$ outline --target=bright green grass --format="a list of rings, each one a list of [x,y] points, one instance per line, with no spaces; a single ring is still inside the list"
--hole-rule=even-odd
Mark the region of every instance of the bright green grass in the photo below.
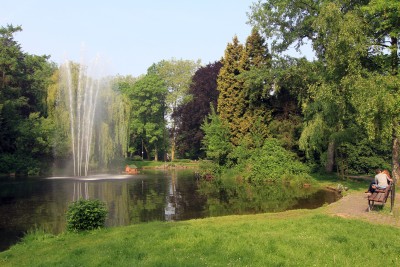
[[[349,188],[350,193],[351,192],[364,192],[368,189],[369,185],[372,180],[372,176],[370,181],[369,181],[365,179],[359,179],[347,178],[343,179],[338,176],[335,174],[324,174],[312,173],[311,176],[318,182],[321,187],[326,186],[336,188],[339,184],[345,187]],[[346,194],[346,191],[342,193]]]
[[[139,168],[159,168],[164,166],[169,167],[181,167],[192,168],[196,168],[199,166],[199,162],[187,160],[178,160],[170,162],[156,161],[150,161],[144,160],[142,161],[127,161],[128,165],[132,164],[138,167]]]
[[[25,241],[0,254],[0,266],[363,266],[371,264],[382,266],[400,266],[400,229],[387,226],[379,226],[356,220],[351,220],[325,215],[320,210],[306,210],[290,211],[281,213],[238,216],[230,216],[178,222],[156,222],[101,230],[80,234],[64,234],[57,236],[46,236],[34,233],[27,237]]]

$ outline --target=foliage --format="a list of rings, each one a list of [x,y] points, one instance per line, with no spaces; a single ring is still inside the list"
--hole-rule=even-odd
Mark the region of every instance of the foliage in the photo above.
[[[398,129],[396,106],[399,62],[398,56],[399,3],[378,0],[370,1],[337,1],[321,0],[317,1],[267,0],[253,4],[249,17],[252,25],[257,27],[268,37],[273,39],[272,50],[279,53],[286,51],[293,44],[298,50],[306,41],[310,41],[318,60],[309,64],[311,68],[306,68],[303,77],[308,83],[303,88],[300,100],[302,105],[305,122],[300,142],[300,148],[305,150],[309,160],[314,159],[325,165],[328,172],[333,170],[335,154],[337,157],[337,166],[346,161],[346,153],[338,153],[341,148],[349,145],[349,141],[339,138],[355,131],[367,131],[370,138],[386,143],[389,136],[393,138],[392,155],[392,166],[400,170],[398,163],[398,139],[397,135]]]
[[[16,154],[2,153],[0,156],[0,174],[12,173],[20,175],[26,175],[35,176],[47,173],[43,170],[49,169],[49,162],[42,162],[38,159],[33,158],[29,155],[20,154]]]
[[[238,76],[242,71],[242,64],[241,60],[244,47],[239,42],[237,36],[234,36],[232,43],[228,43],[222,61],[221,61],[223,65],[219,73],[217,80],[217,86],[219,93],[217,110],[221,119],[230,129],[232,143],[236,145],[239,141],[240,137],[240,121],[242,118],[245,106],[245,94],[241,82],[238,78]]]
[[[205,134],[203,141],[204,148],[207,154],[207,158],[211,159],[220,165],[224,165],[226,162],[228,154],[232,151],[232,145],[229,140],[230,140],[230,134],[228,126],[224,123],[216,113],[213,106],[211,106],[211,114],[207,117],[209,118],[204,120],[204,123],[201,128]]]
[[[270,118],[268,107],[264,104],[270,95],[272,81],[270,73],[271,59],[265,39],[261,37],[257,30],[253,29],[251,34],[247,39],[245,45],[240,44],[236,36],[233,39],[232,43],[228,43],[222,61],[223,65],[217,79],[219,94],[217,110],[221,118],[229,127],[231,135],[231,141],[233,145],[238,145],[241,141],[253,129],[255,120],[261,120],[262,122],[259,126],[265,137],[268,133],[267,124]]]
[[[389,73],[394,76],[399,73],[399,58],[398,51],[399,45],[398,40],[400,33],[400,3],[397,1],[373,0],[368,2],[368,4],[361,7],[361,11],[365,14],[366,20],[369,27],[368,35],[372,37],[373,41],[372,48],[369,52],[375,56],[375,58],[370,59],[369,63],[371,64],[372,70],[378,70],[382,73]]]
[[[32,55],[23,52],[20,45],[14,39],[13,35],[23,29],[20,26],[16,27],[10,25],[0,28],[0,155],[2,154],[7,158],[14,158],[17,162],[12,162],[9,166],[9,170],[5,167],[2,172],[16,171],[19,173],[24,173],[37,174],[43,171],[40,161],[47,161],[52,159],[52,138],[53,128],[52,121],[47,119],[47,107],[46,102],[47,88],[51,83],[50,78],[55,68],[54,65],[48,62],[48,56],[40,56]],[[21,161],[22,158],[28,162],[24,164]]]
[[[132,158],[133,161],[142,161],[143,160],[141,156],[137,155],[134,155]]]
[[[357,142],[345,143],[338,147],[337,154],[338,152],[338,169],[340,173],[345,175],[349,174],[372,173],[379,168],[391,170],[389,155],[390,155],[390,147],[389,143],[383,144],[374,143],[367,139],[362,140],[354,140]]]
[[[210,105],[213,105],[216,109],[218,95],[216,79],[222,65],[221,62],[214,62],[198,69],[194,75],[188,93],[191,98],[191,100],[179,106],[172,115],[177,122],[178,131],[177,132],[178,136],[177,149],[180,157],[191,158],[193,159],[205,157],[205,152],[201,148],[201,144],[204,134],[201,129],[201,125],[206,117],[210,112]]]
[[[164,82],[168,89],[168,93],[165,98],[166,116],[170,120],[168,125],[170,137],[171,153],[171,159],[174,160],[177,143],[178,133],[177,135],[178,123],[176,117],[172,116],[179,106],[189,101],[190,97],[188,92],[193,76],[200,66],[200,60],[196,61],[188,60],[180,60],[172,59],[168,61],[164,60],[152,66],[150,71],[158,75]]]
[[[189,159],[176,159],[171,162],[182,163],[188,163],[193,162]]]
[[[272,81],[273,81],[271,68],[272,64],[271,57],[266,41],[254,27],[249,37],[247,37],[241,57],[241,66],[243,70],[241,74],[238,77],[242,87],[238,90],[243,90],[245,98],[240,101],[244,101],[244,107],[243,114],[239,120],[239,133],[240,139],[250,134],[250,132],[257,130],[264,138],[269,135],[268,124],[271,119],[272,108],[267,104],[273,90]]]
[[[300,182],[309,181],[312,179],[308,174],[310,171],[307,166],[297,160],[295,154],[284,149],[276,139],[267,138],[262,147],[251,150],[242,146],[238,146],[230,156],[236,158],[237,164],[235,168],[240,176],[245,180],[251,182],[276,181]]]
[[[273,120],[269,125],[270,133],[271,133],[271,137],[280,140],[280,141],[285,149],[295,152],[298,152],[298,141],[301,130],[301,116],[291,116],[287,119],[280,120],[278,119]]]
[[[90,200],[80,199],[70,204],[66,213],[67,223],[67,230],[75,232],[81,231],[92,230],[104,227],[106,217],[108,212],[105,204],[98,199]]]
[[[203,160],[199,161],[199,173],[200,177],[210,177],[214,178],[216,177],[220,177],[224,169],[224,167],[213,161],[209,160]]]
[[[53,146],[54,126],[54,122],[48,118],[40,117],[38,113],[31,113],[27,120],[21,121],[21,122],[18,128],[19,133],[16,142],[18,151],[23,154],[27,155],[31,154],[35,158],[43,158],[49,155],[51,155]]]
[[[165,143],[166,122],[164,117],[166,110],[166,105],[165,100],[167,93],[167,87],[164,81],[157,74],[149,73],[133,82],[125,81],[120,81],[121,90],[129,97],[130,107],[130,122],[129,122],[131,145],[136,145],[136,151],[140,151],[144,148],[148,160],[153,155],[157,160],[159,151],[165,151]]]
[[[313,29],[313,22],[318,14],[318,7],[322,1],[307,0],[303,1],[291,0],[269,0],[265,1],[260,1],[251,5],[251,12],[249,16],[252,25],[259,25],[259,27],[266,37],[272,39],[272,52],[278,52],[286,51],[293,43],[296,50],[299,49],[304,43],[304,39],[308,38],[312,40],[315,36],[312,31]]]

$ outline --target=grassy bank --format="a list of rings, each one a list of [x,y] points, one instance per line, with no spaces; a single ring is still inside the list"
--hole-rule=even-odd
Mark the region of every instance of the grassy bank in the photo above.
[[[351,220],[325,215],[322,208],[317,210],[301,210],[270,214],[220,217],[179,222],[156,222],[101,230],[80,234],[64,234],[57,236],[48,236],[41,234],[32,234],[23,242],[0,254],[0,266],[209,266],[363,266],[367,263],[379,262],[380,266],[400,266],[400,229],[387,226],[379,226],[356,220]],[[378,233],[382,238],[370,238]]]
[[[142,169],[150,169],[171,168],[198,168],[199,166],[199,161],[183,160],[177,160],[165,162],[161,161],[151,161],[143,160],[137,161],[129,160],[125,163],[128,165],[135,165],[137,168]]]
[[[319,186],[323,187],[334,188],[338,188],[342,189],[346,188],[348,190],[343,190],[343,194],[346,195],[347,193],[356,192],[365,192],[368,188],[369,185],[373,178],[374,177],[360,179],[354,178],[348,178],[350,177],[342,178],[339,177],[335,174],[324,174],[312,173],[311,176],[318,182]]]

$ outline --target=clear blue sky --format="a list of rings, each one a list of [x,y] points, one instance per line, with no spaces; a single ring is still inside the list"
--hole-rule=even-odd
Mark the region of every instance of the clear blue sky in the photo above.
[[[233,36],[237,35],[240,42],[244,43],[252,28],[246,24],[247,20],[246,12],[250,11],[252,0],[144,0],[116,0],[112,1],[96,0],[57,0],[3,0],[0,6],[0,27],[8,24],[21,25],[24,30],[14,36],[25,52],[38,55],[50,55],[52,61],[59,63],[69,59],[79,62],[82,54],[89,60],[98,55],[110,64],[110,74],[115,74],[139,76],[146,73],[148,67],[153,63],[173,58],[195,60],[200,59],[203,65],[219,60],[223,56],[227,43],[232,41]]]

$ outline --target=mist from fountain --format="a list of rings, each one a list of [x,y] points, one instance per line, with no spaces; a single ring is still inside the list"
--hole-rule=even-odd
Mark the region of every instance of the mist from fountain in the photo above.
[[[96,111],[98,102],[99,92],[101,90],[105,87],[107,87],[106,83],[103,79],[92,77],[91,74],[95,74],[98,61],[97,58],[89,68],[81,63],[77,74],[72,65],[74,64],[67,60],[61,69],[61,78],[64,82],[65,90],[64,95],[66,99],[69,116],[72,156],[73,166],[74,172],[74,176],[88,176],[92,145],[93,131],[95,124]]]

